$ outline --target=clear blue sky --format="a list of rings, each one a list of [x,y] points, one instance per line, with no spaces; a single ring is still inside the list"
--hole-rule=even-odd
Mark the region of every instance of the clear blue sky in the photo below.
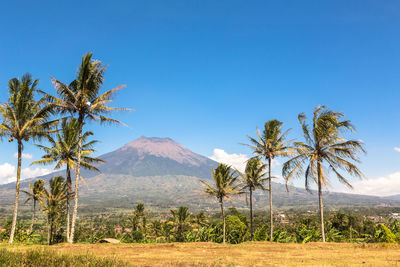
[[[229,153],[249,153],[247,148],[238,143],[246,142],[246,134],[254,135],[256,126],[261,127],[266,120],[277,118],[285,122],[286,128],[293,128],[291,137],[301,139],[297,118],[299,112],[310,114],[316,105],[324,104],[332,109],[342,111],[357,126],[358,132],[353,137],[365,141],[368,153],[363,159],[362,169],[371,179],[400,171],[400,154],[393,149],[400,144],[400,33],[400,2],[396,1],[204,1],[63,1],[7,1],[0,5],[0,101],[6,100],[7,80],[29,71],[40,80],[40,88],[49,92],[54,92],[49,75],[66,82],[72,81],[82,55],[91,50],[95,58],[109,64],[104,90],[123,84],[127,85],[116,98],[115,105],[138,109],[134,112],[114,114],[131,128],[90,126],[96,133],[96,138],[103,142],[97,147],[100,153],[108,152],[140,136],[171,137],[197,153],[210,156],[217,147]],[[17,162],[10,155],[16,151],[16,144],[4,141],[0,146],[0,164]],[[36,159],[40,157],[39,151],[28,145],[25,150]]]

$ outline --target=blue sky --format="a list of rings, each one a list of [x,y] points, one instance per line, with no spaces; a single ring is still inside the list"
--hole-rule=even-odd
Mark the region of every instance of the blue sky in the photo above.
[[[104,90],[123,84],[127,85],[114,101],[116,106],[135,108],[134,112],[114,114],[130,127],[103,127],[89,125],[101,142],[98,146],[100,154],[115,149],[140,136],[170,137],[197,153],[211,157],[217,147],[229,154],[250,154],[249,150],[240,144],[246,141],[246,135],[254,135],[256,126],[261,127],[265,121],[276,118],[284,122],[286,128],[292,128],[291,138],[302,139],[297,119],[298,113],[305,112],[310,115],[316,105],[323,104],[334,110],[343,111],[359,130],[351,137],[365,141],[368,154],[363,158],[362,169],[371,181],[360,185],[364,193],[372,193],[370,186],[395,187],[400,179],[400,153],[393,148],[400,147],[400,108],[398,104],[400,97],[400,16],[400,2],[394,1],[232,1],[63,1],[9,1],[1,4],[0,15],[0,101],[6,101],[7,81],[28,71],[40,80],[40,88],[49,92],[54,92],[49,75],[66,82],[72,81],[82,54],[92,51],[95,58],[109,64]],[[16,159],[11,156],[16,150],[16,144],[5,141],[0,145],[0,166],[5,164],[16,165]],[[25,152],[32,155],[33,159],[25,159],[25,168],[29,167],[29,162],[40,157],[40,152],[27,144]],[[331,190],[342,190],[334,181]],[[385,188],[375,194],[389,194]]]

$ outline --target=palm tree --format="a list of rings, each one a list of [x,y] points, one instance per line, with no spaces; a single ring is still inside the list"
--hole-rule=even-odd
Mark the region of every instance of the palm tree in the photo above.
[[[67,199],[68,194],[68,190],[67,185],[63,177],[57,176],[49,181],[50,186],[49,190],[44,188],[39,199],[39,203],[40,203],[44,212],[47,213],[48,229],[48,244],[50,245],[54,243],[54,235],[57,231],[57,228],[61,222],[62,217],[66,208],[65,204]]]
[[[140,203],[136,205],[135,210],[135,214],[137,218],[142,220],[142,227],[144,235],[146,235],[146,223],[145,208],[143,203]]]
[[[34,202],[33,203],[33,207],[32,220],[29,230],[30,234],[32,232],[35,219],[36,204],[44,188],[45,182],[44,180],[39,179],[35,181],[33,185],[30,183],[29,185],[30,191],[24,191],[26,190],[21,191],[24,192],[28,197],[25,203],[27,203],[30,201]]]
[[[21,174],[21,163],[22,159],[23,143],[32,140],[37,141],[51,133],[56,121],[47,121],[52,112],[51,106],[46,104],[43,98],[38,101],[35,101],[34,93],[37,91],[38,79],[34,80],[30,74],[24,74],[21,79],[17,78],[11,79],[8,84],[9,98],[7,102],[0,105],[0,112],[4,121],[0,125],[0,130],[4,136],[5,135],[10,136],[9,143],[16,139],[18,147],[18,156],[15,199],[11,231],[9,243],[13,243],[15,232],[17,219],[20,182]]]
[[[264,126],[264,130],[262,134],[257,130],[256,130],[258,138],[248,137],[252,145],[247,145],[252,148],[255,155],[261,158],[263,157],[266,159],[268,167],[268,183],[269,201],[270,233],[270,241],[274,240],[273,239],[273,217],[272,194],[272,175],[271,177],[272,160],[277,157],[285,156],[289,155],[291,150],[289,144],[290,146],[291,141],[286,141],[286,137],[289,131],[282,132],[283,123],[277,120],[271,120],[266,122]]]
[[[177,225],[177,241],[181,242],[184,241],[184,236],[183,236],[185,225],[185,224],[190,217],[190,214],[187,207],[182,206],[177,210],[171,210],[171,214],[173,215],[174,220]]]
[[[264,183],[269,179],[264,178],[266,166],[259,158],[250,158],[247,162],[245,169],[245,173],[243,174],[237,170],[236,170],[242,180],[242,191],[249,191],[250,207],[250,224],[251,240],[253,240],[253,199],[252,194],[254,190],[259,189],[264,190],[268,190],[264,187]]]
[[[343,132],[348,131],[353,132],[355,129],[349,120],[340,120],[345,114],[338,112],[334,112],[328,109],[324,106],[319,106],[315,108],[311,128],[306,123],[306,117],[304,113],[299,114],[298,118],[304,134],[305,142],[295,142],[296,154],[284,164],[282,169],[283,175],[288,183],[292,177],[299,176],[304,172],[305,181],[305,187],[309,192],[311,179],[317,184],[318,188],[319,205],[321,229],[322,241],[325,242],[324,220],[322,194],[322,187],[327,186],[329,177],[328,170],[330,170],[337,176],[338,180],[348,187],[352,188],[351,184],[341,173],[342,170],[354,177],[362,178],[363,174],[353,162],[360,163],[357,153],[365,152],[362,142],[354,140],[348,140],[340,136]],[[324,164],[328,167],[328,169],[324,168]]]
[[[73,196],[72,189],[71,168],[73,171],[76,167],[78,144],[78,131],[79,127],[77,119],[69,119],[63,118],[61,125],[61,129],[56,133],[57,140],[50,136],[47,137],[50,144],[49,148],[42,145],[36,145],[40,148],[45,151],[46,154],[42,156],[42,159],[31,163],[32,165],[36,164],[47,165],[56,163],[54,169],[59,169],[64,166],[66,166],[66,181],[68,189],[66,219],[67,217],[67,239],[69,242],[70,232],[70,200]],[[90,163],[101,163],[105,161],[88,156],[95,151],[92,147],[99,141],[95,140],[86,143],[87,138],[94,134],[91,132],[85,132],[82,136],[82,154],[80,163],[85,169],[99,171],[96,167]]]
[[[121,108],[109,107],[108,105],[113,99],[116,92],[121,89],[124,85],[119,86],[104,93],[100,94],[100,90],[104,80],[104,75],[106,68],[102,62],[92,59],[92,53],[83,55],[81,64],[78,70],[76,79],[67,85],[53,78],[52,79],[53,84],[60,98],[47,95],[47,99],[53,103],[62,114],[68,113],[72,116],[77,116],[78,122],[78,140],[76,170],[74,205],[69,242],[72,243],[74,238],[75,227],[78,209],[79,188],[80,172],[80,168],[82,153],[82,138],[83,127],[86,122],[92,120],[99,121],[102,123],[113,123],[120,124],[121,122],[115,119],[105,116],[107,114],[117,110],[128,110]]]
[[[211,185],[203,181],[201,181],[204,187],[204,194],[216,197],[220,205],[221,209],[221,214],[223,221],[223,242],[225,245],[226,235],[226,227],[224,209],[223,201],[226,199],[230,200],[230,195],[235,195],[240,193],[239,189],[240,185],[236,184],[237,180],[237,176],[235,176],[230,166],[220,163],[217,168],[212,170],[214,185]]]

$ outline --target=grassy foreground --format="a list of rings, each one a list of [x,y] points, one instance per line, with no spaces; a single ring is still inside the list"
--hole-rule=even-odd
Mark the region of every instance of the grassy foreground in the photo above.
[[[84,265],[88,266],[118,266],[119,261],[135,266],[272,266],[293,266],[297,265],[316,266],[341,266],[352,265],[375,266],[395,266],[400,265],[400,245],[390,244],[364,244],[330,243],[283,244],[264,242],[249,242],[236,245],[226,245],[210,243],[179,243],[157,244],[78,244],[74,245],[64,244],[49,247],[0,244],[0,249],[5,248],[13,252],[31,253],[32,249],[36,251],[43,251],[48,255],[53,255],[76,261],[82,260],[97,261],[96,265]],[[105,259],[106,255],[110,260]],[[75,259],[72,257],[81,257]]]

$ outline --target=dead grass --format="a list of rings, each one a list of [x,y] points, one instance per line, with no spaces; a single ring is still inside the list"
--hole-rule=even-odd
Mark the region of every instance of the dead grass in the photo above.
[[[84,254],[89,253],[99,256],[114,256],[135,266],[300,266],[358,266],[400,266],[400,245],[384,244],[358,244],[336,243],[281,244],[266,242],[248,242],[237,245],[226,245],[211,243],[181,243],[159,244],[120,244],[116,245],[108,244],[78,244],[74,245],[62,244],[50,247],[40,246],[33,246],[71,254]],[[28,246],[1,244],[0,248],[3,247],[14,250],[24,250],[34,247]]]

